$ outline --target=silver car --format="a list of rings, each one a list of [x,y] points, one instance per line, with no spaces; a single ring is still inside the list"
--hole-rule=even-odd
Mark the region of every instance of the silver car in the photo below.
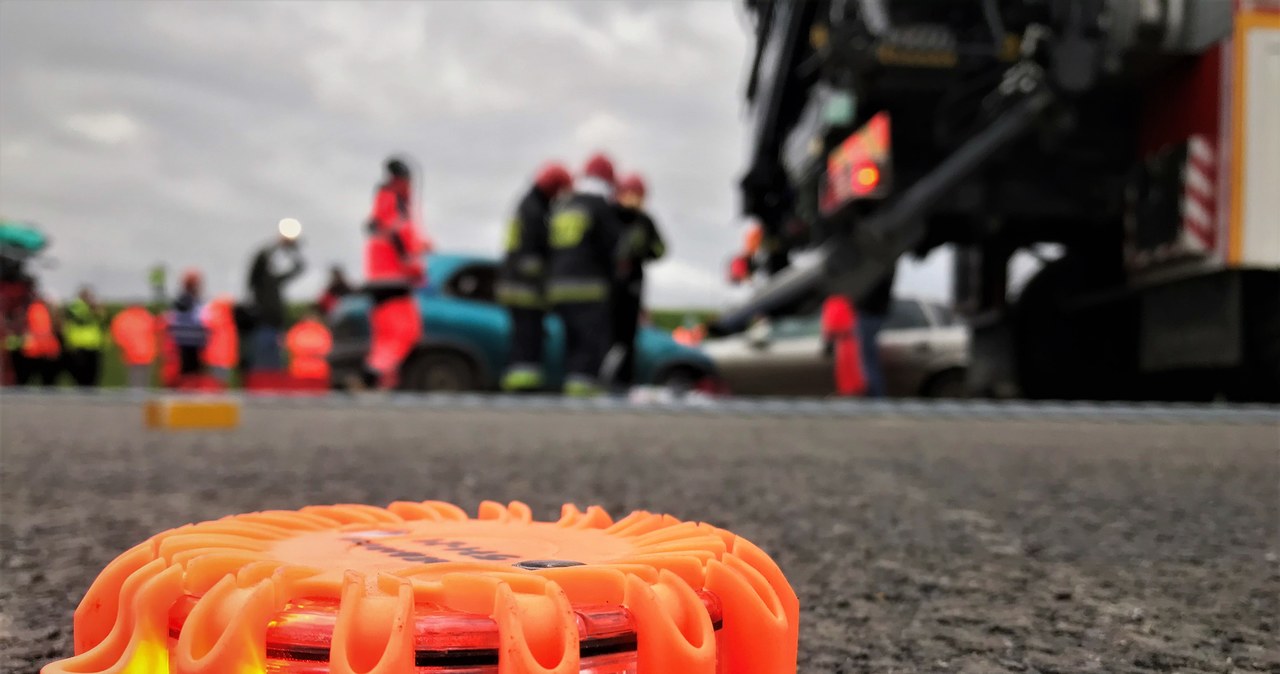
[[[833,358],[824,351],[819,316],[796,316],[759,323],[743,334],[704,342],[703,351],[712,358],[729,393],[743,395],[822,396],[834,393]],[[895,299],[878,341],[888,395],[898,397],[960,397],[964,395],[965,369],[968,363],[969,332],[950,311],[941,305],[912,299]]]

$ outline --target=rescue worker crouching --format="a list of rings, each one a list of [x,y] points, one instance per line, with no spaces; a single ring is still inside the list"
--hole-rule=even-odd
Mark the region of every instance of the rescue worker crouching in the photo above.
[[[536,391],[543,388],[544,321],[546,305],[544,292],[549,254],[548,223],[553,203],[571,190],[573,181],[568,171],[559,163],[549,163],[540,170],[531,189],[520,201],[506,232],[505,253],[496,289],[497,301],[508,308],[511,323],[510,364],[501,382],[503,390],[521,392]]]
[[[609,296],[611,287],[618,275],[618,246],[620,227],[611,199],[614,191],[614,170],[611,161],[603,155],[596,155],[588,161],[572,196],[557,205],[549,223],[548,239],[550,255],[548,269],[547,300],[564,325],[566,378],[563,391],[568,395],[587,396],[600,393],[599,379],[603,362],[612,341]]]
[[[119,350],[126,370],[126,383],[131,388],[148,388],[151,384],[152,374],[151,369],[157,353],[156,334],[156,319],[146,308],[139,306],[131,306],[122,310],[113,318],[110,328],[112,338]]]
[[[368,222],[365,252],[366,290],[374,303],[370,315],[371,341],[361,381],[351,382],[352,388],[369,387],[392,388],[396,385],[401,365],[418,343],[422,329],[421,316],[412,290],[423,281],[425,273],[422,256],[430,246],[421,235],[410,208],[412,187],[409,167],[403,160],[393,158],[386,163],[386,181],[378,188],[372,213]]]
[[[612,388],[625,392],[634,382],[635,343],[642,307],[644,275],[644,265],[663,256],[666,251],[665,244],[653,220],[643,208],[646,194],[646,184],[639,175],[631,175],[619,181],[617,189],[617,215],[621,226],[619,275],[611,288],[611,309],[613,316],[613,343],[604,367],[605,375]]]
[[[64,307],[63,313],[62,330],[66,368],[76,385],[80,387],[93,387],[98,385],[106,336],[105,315],[88,288],[82,288],[76,298]]]
[[[332,347],[332,338],[328,328],[320,321],[318,311],[311,311],[288,331],[286,338],[286,345],[290,356],[289,369],[290,376],[296,380],[317,384],[327,389],[330,379],[330,368],[327,360]]]

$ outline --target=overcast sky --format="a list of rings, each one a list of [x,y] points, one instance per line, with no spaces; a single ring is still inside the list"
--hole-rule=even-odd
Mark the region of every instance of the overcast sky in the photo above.
[[[52,235],[56,266],[43,272],[46,288],[63,296],[88,281],[104,296],[142,296],[150,264],[203,268],[213,291],[241,293],[248,257],[286,215],[302,220],[311,270],[289,293],[298,299],[314,296],[333,262],[359,276],[361,235],[382,160],[391,152],[407,152],[423,167],[425,225],[440,249],[491,253],[499,247],[499,229],[538,163],[552,157],[577,165],[593,149],[609,150],[622,170],[639,170],[650,182],[651,206],[671,245],[672,254],[653,268],[648,299],[657,306],[715,306],[727,300],[723,263],[742,239],[735,182],[742,168],[746,137],[740,96],[749,44],[739,1],[658,2],[517,0],[482,2],[273,2],[0,0],[0,216],[37,222]],[[899,277],[900,293],[945,297],[947,269],[937,257]]]

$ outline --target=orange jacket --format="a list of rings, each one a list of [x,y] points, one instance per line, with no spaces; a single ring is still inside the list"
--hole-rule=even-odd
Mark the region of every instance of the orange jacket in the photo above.
[[[207,305],[204,321],[208,331],[208,337],[203,354],[204,363],[210,367],[231,369],[237,366],[239,353],[238,334],[234,319],[233,308],[230,301],[225,299],[216,299]]]
[[[23,345],[23,354],[29,358],[53,359],[59,357],[61,348],[54,329],[52,317],[48,307],[45,303],[39,300],[33,300],[28,307],[26,333]]]
[[[294,377],[302,379],[328,379],[330,374],[327,359],[332,346],[332,339],[329,331],[322,323],[314,319],[304,319],[291,328],[286,335],[286,347],[290,355],[289,373]]]
[[[365,248],[365,271],[367,283],[371,285],[400,285],[408,287],[417,284],[423,277],[422,254],[429,249],[429,244],[420,233],[409,208],[410,193],[408,183],[393,180],[379,188],[368,225],[368,237]]]
[[[156,319],[149,311],[139,306],[132,306],[125,309],[115,316],[110,325],[111,336],[121,351],[122,359],[126,365],[149,365],[154,361],[157,352],[156,337]]]

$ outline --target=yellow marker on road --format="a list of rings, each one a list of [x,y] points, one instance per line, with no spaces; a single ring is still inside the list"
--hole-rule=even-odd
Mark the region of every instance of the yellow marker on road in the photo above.
[[[176,396],[147,401],[144,408],[145,423],[148,428],[176,430],[199,430],[230,429],[238,426],[240,419],[240,403],[234,399],[224,398],[197,398]]]

